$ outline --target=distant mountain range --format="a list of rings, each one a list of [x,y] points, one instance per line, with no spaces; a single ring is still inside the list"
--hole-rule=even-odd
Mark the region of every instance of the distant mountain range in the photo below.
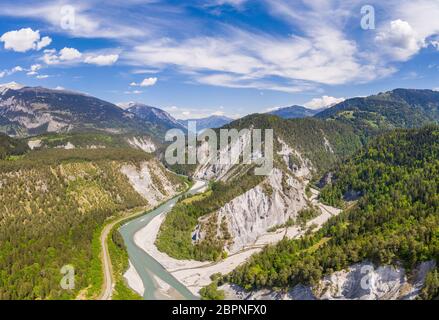
[[[219,128],[233,121],[233,119],[223,116],[222,116],[213,115],[205,118],[194,119],[180,120],[179,119],[179,123],[180,123],[186,128],[188,127],[188,123],[189,121],[196,122],[196,128],[198,132],[208,129]]]
[[[420,127],[428,123],[439,122],[439,92],[431,90],[405,89],[396,89],[394,90],[366,97],[352,98],[323,111],[316,115],[317,118],[329,120],[335,120],[352,125],[357,129],[365,132],[369,131],[399,128],[411,128]]]
[[[352,125],[359,130],[373,131],[377,130],[399,128],[410,128],[419,127],[427,123],[439,121],[439,92],[431,90],[407,89],[396,89],[394,90],[366,97],[359,97],[348,99],[327,109],[312,110],[301,106],[292,106],[275,110],[268,113],[286,119],[313,117],[329,120],[337,120],[344,123]]]
[[[294,105],[295,106],[286,107],[277,109],[267,113],[270,114],[278,116],[284,119],[290,119],[299,118],[312,117],[318,113],[324,110],[324,109],[313,110],[302,106]]]
[[[85,94],[66,90],[49,89],[41,87],[27,87],[14,82],[0,86],[0,131],[11,136],[25,136],[59,132],[76,132],[99,131],[116,134],[133,133],[147,134],[162,141],[167,130],[174,128],[186,130],[188,120],[177,120],[164,110],[136,102],[131,102],[127,104],[116,105]],[[196,119],[198,130],[221,127],[233,120],[223,116],[211,116],[206,118]]]
[[[15,83],[0,86],[0,131],[12,136],[23,136],[36,135],[51,132],[79,132],[98,131],[115,134],[132,133],[138,133],[147,134],[159,140],[163,140],[165,133],[170,127],[181,126],[162,110],[158,109],[148,113],[147,107],[133,105],[131,110],[125,110],[113,104],[85,94],[64,90],[49,89],[41,87],[29,87],[21,86]]]
[[[218,128],[223,126],[233,121],[233,119],[223,116],[219,116],[213,115],[208,117],[195,119],[177,120],[167,112],[161,109],[143,104],[134,102],[131,102],[127,104],[120,104],[119,106],[124,108],[125,110],[134,114],[138,117],[144,120],[155,123],[161,123],[170,129],[173,128],[185,130],[187,129],[189,121],[196,121],[197,131],[201,131],[205,129],[212,128]]]
[[[185,129],[185,127],[178,121],[167,112],[161,109],[143,104],[135,102],[131,102],[122,106],[126,109],[126,111],[134,114],[141,119],[153,123],[160,123],[168,129],[176,128],[179,129]]]
[[[51,132],[82,132],[97,131],[115,134],[135,133],[145,134],[162,141],[167,130],[174,128],[185,130],[189,121],[197,121],[197,132],[209,128],[218,128],[231,123],[233,119],[223,116],[213,115],[205,118],[195,119],[177,120],[167,112],[158,108],[139,103],[131,103],[119,106],[82,93],[65,90],[48,89],[41,87],[28,87],[13,83],[5,85],[0,85],[0,131],[11,136],[23,136],[36,135]],[[278,109],[267,113],[286,119],[314,117],[327,120],[334,120],[354,126],[357,130],[370,131],[395,128],[407,128],[418,127],[426,123],[437,122],[439,118],[439,92],[428,90],[402,89],[395,90],[367,97],[350,99],[324,110],[313,110],[300,106],[294,106]]]

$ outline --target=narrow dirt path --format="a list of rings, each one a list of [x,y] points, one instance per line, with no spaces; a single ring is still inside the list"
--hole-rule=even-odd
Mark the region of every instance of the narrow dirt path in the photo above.
[[[100,236],[100,240],[102,251],[101,257],[104,275],[104,278],[102,291],[97,300],[111,300],[114,286],[114,282],[112,268],[111,258],[109,253],[108,246],[107,242],[108,236],[113,228],[116,224],[128,219],[132,218],[145,212],[148,208],[137,209],[134,213],[126,213],[121,217],[110,223],[105,226]]]

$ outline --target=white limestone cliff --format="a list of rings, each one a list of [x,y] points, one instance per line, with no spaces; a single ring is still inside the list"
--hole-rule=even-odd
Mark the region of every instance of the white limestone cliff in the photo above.
[[[140,167],[130,164],[126,164],[121,167],[121,172],[126,175],[130,183],[133,187],[143,198],[147,200],[150,205],[155,206],[162,202],[165,199],[178,193],[179,185],[172,184],[167,177],[162,166],[155,161],[150,161],[146,162],[141,162]]]

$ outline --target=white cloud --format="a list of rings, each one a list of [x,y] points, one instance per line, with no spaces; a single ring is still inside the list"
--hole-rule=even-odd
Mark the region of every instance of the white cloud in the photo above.
[[[128,94],[133,95],[133,94],[135,95],[142,94],[143,92],[139,90],[135,90],[131,91],[125,91],[124,94]]]
[[[398,0],[393,0],[394,3],[389,12],[393,13],[394,20],[400,19],[409,23],[412,28],[420,38],[425,40],[432,36],[439,34],[439,19],[436,18],[439,16],[439,2],[436,0],[420,0],[412,1],[408,0],[404,1]]]
[[[339,85],[365,82],[391,75],[396,69],[371,59],[359,50],[358,44],[343,32],[343,23],[347,13],[343,10],[338,11],[327,4],[322,8],[315,6],[306,11],[297,4],[284,1],[269,1],[277,18],[282,17],[289,23],[296,22],[294,28],[301,30],[300,35],[275,35],[252,30],[252,32],[237,28],[223,25],[217,36],[206,36],[188,37],[179,41],[168,38],[161,38],[146,42],[124,52],[123,60],[132,65],[157,68],[173,67],[199,83],[236,88],[245,88],[266,89],[292,93],[313,90],[321,84],[330,85]],[[333,1],[320,1],[331,4]]]
[[[153,86],[157,83],[158,79],[159,78],[153,77],[149,78],[146,78],[140,83],[133,82],[129,85],[131,86],[135,86],[146,87]]]
[[[133,74],[156,74],[160,72],[160,70],[156,69],[137,69],[130,72]]]
[[[87,56],[84,61],[85,63],[98,65],[99,66],[107,66],[112,65],[117,62],[118,58],[119,60],[119,55],[117,54],[112,54],[110,55],[103,55],[91,56]]]
[[[49,75],[37,75],[36,78],[39,79],[45,79],[49,77]]]
[[[200,5],[200,7],[208,11],[210,14],[218,16],[222,15],[225,10],[229,10],[230,8],[228,7],[233,7],[236,11],[241,11],[245,10],[245,4],[248,0],[204,0]]]
[[[111,1],[104,7],[100,5],[104,0],[95,0],[91,3],[84,0],[75,1],[76,17],[75,29],[65,30],[60,28],[60,1],[41,0],[38,6],[32,7],[21,5],[22,0],[18,0],[12,4],[2,4],[1,15],[42,19],[49,23],[54,31],[80,37],[117,39],[118,45],[123,51],[110,51],[120,53],[120,62],[139,70],[159,70],[170,68],[187,76],[187,81],[234,88],[268,89],[291,93],[316,90],[322,85],[342,85],[368,82],[393,74],[398,66],[392,62],[406,60],[418,52],[439,30],[439,0],[391,0],[385,1],[371,0],[367,2],[376,7],[378,12],[386,12],[377,21],[378,31],[352,32],[359,22],[359,1],[323,0],[311,1],[261,0],[262,5],[275,21],[281,20],[285,27],[282,33],[266,32],[253,24],[240,23],[238,29],[235,24],[213,19],[199,19],[187,14],[187,6],[169,6],[158,1],[127,0],[122,4]],[[108,59],[107,52],[84,52],[81,61],[98,65],[113,65],[117,60]],[[245,0],[207,0],[195,3],[204,9],[212,4],[221,5],[225,4],[244,8]],[[60,64],[58,54],[54,57],[47,52],[46,60],[53,64]],[[208,23],[212,24],[212,29],[206,27]],[[170,19],[177,16],[181,19]]]
[[[213,108],[203,108],[187,107],[169,106],[171,107],[166,107],[162,109],[170,113],[174,118],[179,119],[194,119],[205,118],[214,115],[225,115],[225,112],[221,111],[218,111],[218,107]]]
[[[32,71],[36,71],[40,70],[42,66],[40,65],[42,64],[35,64],[31,66],[30,70]]]
[[[60,62],[58,54],[57,56],[57,51],[54,49],[46,49],[45,51],[44,49],[44,54],[42,58],[41,59],[45,64],[50,65],[59,64]]]
[[[30,69],[26,70],[28,71],[27,74],[28,76],[32,76],[37,75],[39,70],[42,68],[41,64],[35,64],[31,66]]]
[[[156,2],[155,0],[148,1],[130,0],[123,1],[122,5],[117,1],[105,1],[101,0],[85,1],[87,0],[65,1],[40,0],[37,5],[30,5],[20,0],[7,3],[2,3],[1,14],[6,16],[29,18],[43,20],[49,24],[53,30],[69,34],[75,37],[122,39],[145,36],[151,32],[150,30],[154,29],[154,24],[147,20],[148,23],[143,22],[143,19],[129,19],[126,21],[121,13],[125,6],[127,8],[134,4]],[[67,4],[74,8],[74,22],[67,28],[63,27],[62,20],[66,13],[62,10]],[[139,12],[140,17],[146,16],[148,12],[150,17],[155,18],[157,13],[151,8],[147,13],[143,12]]]
[[[11,70],[13,73],[17,72],[21,72],[25,70],[20,66],[17,66],[15,67]]]
[[[114,64],[119,58],[119,54],[103,54],[95,52],[82,53],[75,48],[65,47],[58,52],[58,51],[54,49],[50,49],[44,50],[44,55],[39,59],[48,65],[61,65],[65,66],[76,65],[82,63],[93,64],[99,66],[109,66]]]
[[[52,49],[44,50],[44,54],[42,58],[42,59],[47,65],[68,64],[79,62],[82,55],[77,49],[65,47],[58,52],[54,49]]]
[[[213,3],[217,5],[222,5],[226,4],[234,6],[240,6],[246,2],[248,1],[246,0],[214,0],[214,2]]]
[[[378,33],[375,39],[379,45],[381,45],[386,52],[387,53],[397,60],[406,61],[414,55],[418,53],[421,48],[425,47],[425,39],[420,36],[407,21],[398,19],[390,22],[389,26],[385,29]]]
[[[80,59],[82,56],[82,55],[77,49],[73,48],[68,48],[66,47],[59,51],[59,59],[64,61],[68,61]]]
[[[284,85],[280,85],[276,83],[264,80],[253,79],[252,77],[245,76],[241,76],[234,74],[214,74],[206,76],[202,75],[196,76],[196,81],[200,83],[205,84],[230,88],[243,88],[265,90],[270,90],[283,92],[290,93],[297,93],[313,89],[316,87],[312,84],[300,81],[293,81]]]
[[[4,44],[5,49],[12,50],[18,52],[26,52],[30,50],[40,50],[45,47],[49,45],[52,41],[50,37],[45,37],[41,38],[39,30],[35,31],[30,28],[21,28],[23,29],[10,31],[5,33],[0,37],[0,41],[5,43]]]
[[[4,78],[3,77],[12,75],[18,72],[22,72],[26,70],[20,66],[15,66],[14,68],[6,70],[1,71],[0,74],[0,78]]]
[[[325,95],[320,98],[315,98],[308,102],[303,105],[306,107],[312,109],[318,109],[330,107],[337,104],[342,102],[345,101],[345,98],[337,98]]]
[[[38,51],[48,46],[52,43],[52,39],[50,37],[46,36],[45,36],[38,42],[37,43],[36,50],[38,50]]]

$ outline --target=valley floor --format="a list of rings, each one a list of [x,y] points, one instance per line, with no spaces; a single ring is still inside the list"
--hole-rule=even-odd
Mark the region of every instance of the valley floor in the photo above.
[[[170,273],[190,290],[194,295],[199,296],[199,290],[203,287],[211,283],[211,276],[217,273],[226,274],[232,271],[237,267],[248,260],[251,255],[261,251],[264,246],[276,243],[286,237],[291,239],[300,237],[305,234],[310,226],[315,226],[315,230],[319,229],[322,225],[332,217],[339,214],[341,210],[318,203],[317,200],[318,191],[312,190],[312,195],[310,199],[314,204],[319,206],[322,212],[321,215],[307,223],[307,227],[302,229],[298,226],[294,226],[280,229],[275,232],[267,233],[261,236],[252,244],[218,262],[203,262],[191,260],[177,260],[158,250],[155,243],[161,225],[166,217],[166,213],[163,213],[155,218],[147,225],[136,233],[134,237],[135,243],[164,267]],[[134,281],[139,277],[135,277],[131,274],[124,274],[129,281],[131,288],[135,290],[142,287]],[[143,292],[136,291],[140,294]]]

